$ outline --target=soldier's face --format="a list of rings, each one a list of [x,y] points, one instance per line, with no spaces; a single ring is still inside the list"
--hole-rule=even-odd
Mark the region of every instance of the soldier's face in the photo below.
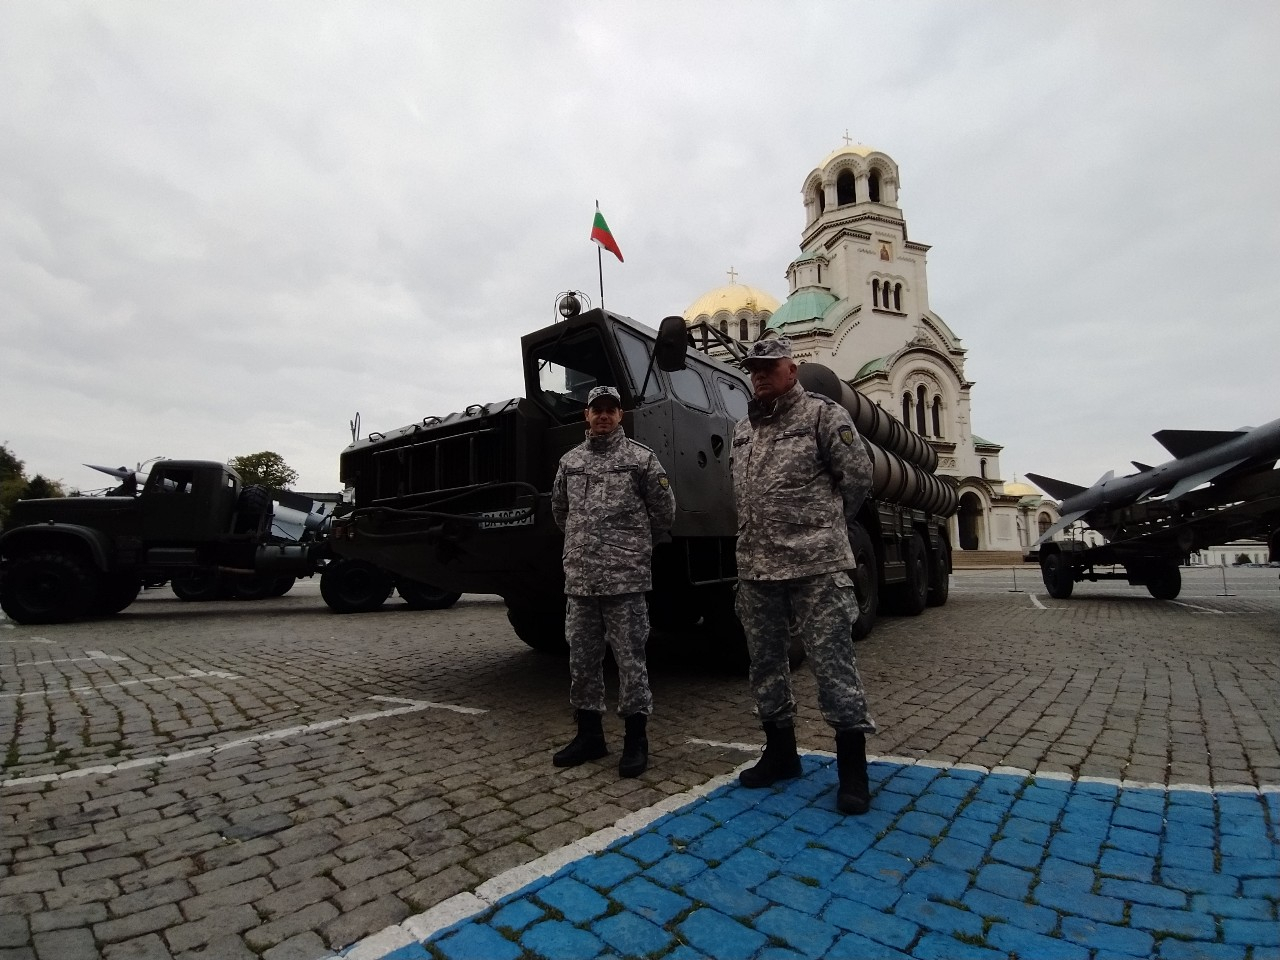
[[[622,412],[620,406],[611,402],[593,404],[585,410],[585,417],[590,433],[594,436],[602,436],[610,434],[618,427],[622,417]]]
[[[796,381],[797,365],[790,359],[778,359],[769,361],[758,360],[750,363],[749,373],[755,397],[762,402],[770,402],[788,391]]]

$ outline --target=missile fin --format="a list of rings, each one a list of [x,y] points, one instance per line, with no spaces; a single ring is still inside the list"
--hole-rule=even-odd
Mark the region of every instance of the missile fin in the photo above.
[[[1033,546],[1038,546],[1048,541],[1057,533],[1066,528],[1086,514],[1088,510],[1081,510],[1062,516],[1060,520],[1048,529],[1040,537]]]
[[[1148,472],[1154,469],[1154,467],[1150,465],[1137,461],[1130,461],[1139,472]]]
[[[1174,485],[1165,496],[1166,502],[1175,500],[1204,483],[1208,482],[1225,473],[1244,462],[1247,458],[1216,465],[1198,473],[1183,478]]]
[[[1083,492],[1088,488],[1033,473],[1027,473],[1025,476],[1056,499],[1063,500]]]
[[[1161,430],[1152,436],[1177,459],[1183,459],[1244,435],[1248,431],[1172,430]]]

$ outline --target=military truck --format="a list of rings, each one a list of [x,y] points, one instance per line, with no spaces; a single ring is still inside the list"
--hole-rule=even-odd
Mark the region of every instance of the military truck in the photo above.
[[[615,385],[621,394],[626,433],[653,450],[668,472],[677,503],[674,525],[655,547],[651,616],[655,628],[696,628],[716,642],[741,643],[741,627],[733,613],[737,520],[729,465],[734,424],[745,415],[752,388],[743,371],[700,350],[714,340],[726,348],[734,344],[707,327],[695,338],[680,317],[667,317],[658,330],[604,309],[581,310],[576,296],[559,301],[562,320],[521,338],[526,397],[472,406],[443,418],[431,416],[395,430],[358,437],[340,456],[340,476],[351,497],[346,514],[334,517],[331,546],[353,569],[380,568],[452,591],[500,595],[517,637],[539,651],[564,649],[562,536],[552,519],[549,496],[559,458],[583,439],[585,396],[597,384]],[[916,460],[935,453],[929,445],[862,397],[864,424],[868,408],[896,428],[897,456],[860,426],[876,467],[877,485],[850,531],[860,612],[855,637],[867,635],[881,610],[914,615],[947,599],[951,557],[945,517],[956,509],[955,489]],[[831,395],[848,407],[851,388],[817,365],[806,365]]]
[[[331,558],[326,531],[331,519],[312,499],[255,485],[245,486],[236,470],[223,463],[195,460],[161,460],[154,464],[139,487],[134,476],[108,495],[17,501],[0,536],[0,609],[19,623],[48,623],[115,614],[127,608],[138,596],[142,583],[169,580],[176,595],[187,600],[211,600],[228,592],[244,600],[285,593],[297,578],[328,570]],[[458,596],[381,574],[386,589],[376,601],[380,606],[395,586],[412,606],[449,606]],[[347,613],[351,599],[339,581],[326,587],[322,573],[321,591],[330,606]],[[368,609],[377,592],[366,585],[358,595],[356,609]]]

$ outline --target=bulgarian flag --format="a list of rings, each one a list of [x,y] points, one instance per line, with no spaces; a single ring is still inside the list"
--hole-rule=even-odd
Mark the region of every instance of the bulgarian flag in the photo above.
[[[597,206],[591,233],[591,240],[604,249],[614,254],[620,262],[624,262],[620,249],[603,216]]]

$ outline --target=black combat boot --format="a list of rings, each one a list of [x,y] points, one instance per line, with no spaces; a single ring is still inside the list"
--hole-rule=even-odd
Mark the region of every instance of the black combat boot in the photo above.
[[[648,761],[647,720],[647,716],[641,713],[636,713],[624,717],[625,733],[623,751],[619,765],[619,776],[624,777],[639,777],[647,768]]]
[[[864,733],[856,731],[836,731],[838,783],[837,806],[842,813],[857,815],[868,812],[870,803]]]
[[[802,774],[801,762],[797,751],[793,725],[789,723],[785,726],[770,721],[762,723],[767,739],[761,760],[756,765],[741,772],[738,780],[742,786],[753,789],[767,787],[780,780],[796,778]]]
[[[608,752],[605,742],[602,725],[602,716],[601,712],[578,709],[575,713],[578,727],[578,733],[573,740],[553,756],[553,764],[557,767],[572,767],[605,756]]]

